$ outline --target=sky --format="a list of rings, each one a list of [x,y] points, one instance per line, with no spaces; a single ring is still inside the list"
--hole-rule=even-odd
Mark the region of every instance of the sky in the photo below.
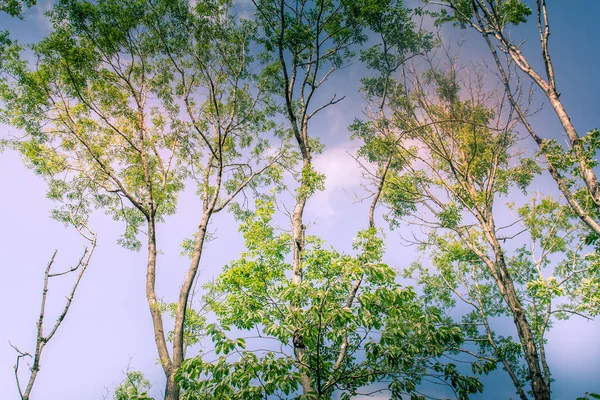
[[[123,227],[101,214],[94,214],[89,226],[98,233],[98,248],[81,284],[68,316],[51,342],[46,346],[34,392],[34,399],[47,400],[101,399],[123,380],[126,367],[142,371],[155,387],[153,394],[158,395],[164,384],[163,372],[158,364],[150,317],[145,296],[145,254],[128,251],[115,244]],[[13,370],[15,354],[8,341],[25,351],[33,351],[44,269],[53,251],[57,248],[56,269],[61,270],[74,266],[85,243],[73,229],[67,228],[49,218],[52,203],[45,198],[45,182],[24,167],[18,153],[7,151],[0,153],[0,207],[2,220],[0,227],[0,399],[17,399]],[[326,144],[325,152],[315,158],[315,168],[327,176],[325,191],[317,193],[308,203],[307,220],[312,221],[310,233],[320,236],[337,249],[349,249],[356,231],[367,227],[367,204],[356,200],[363,193],[361,171],[351,155],[359,144],[351,141],[347,126],[361,113],[363,103],[357,92],[363,71],[358,64],[335,74],[323,90],[324,99],[335,93],[348,95],[345,101],[328,109],[315,120],[312,132]],[[594,0],[581,0],[577,2],[550,1],[548,7],[552,26],[551,50],[561,97],[578,131],[585,132],[599,125],[600,81],[597,70],[600,60],[600,43],[595,32],[600,3]],[[556,324],[548,336],[548,357],[555,381],[553,389],[555,399],[572,399],[588,391],[600,392],[600,323],[574,319]],[[197,222],[189,210],[199,209],[199,200],[191,193],[184,193],[177,209],[182,210],[159,227],[160,256],[157,292],[166,300],[174,300],[189,262],[179,254],[182,240],[192,235]],[[216,231],[216,240],[209,243],[202,262],[200,284],[215,278],[226,263],[237,258],[243,246],[236,223],[229,214],[217,215],[211,227]],[[23,22],[0,14],[0,30],[7,29],[22,42],[36,41],[49,32],[50,26],[43,15],[52,2],[41,0],[37,6],[25,12]],[[398,236],[410,227],[403,227],[400,232],[388,232],[386,262],[400,270],[417,256],[414,248],[404,246]],[[460,58],[466,61],[487,57],[485,45],[480,37],[448,27],[441,32],[447,40],[465,39]],[[510,383],[501,371],[485,378],[486,392],[480,399],[506,399],[514,395]],[[546,103],[532,122],[545,135],[561,138],[561,128],[550,107]],[[47,319],[50,323],[62,307],[70,282],[66,280],[51,283]],[[515,30],[515,36],[526,40],[523,51],[533,56],[535,67],[542,65],[537,51],[538,39],[535,23]],[[554,192],[553,180],[544,177],[536,180],[537,190]],[[0,137],[20,134],[12,128],[0,126]]]

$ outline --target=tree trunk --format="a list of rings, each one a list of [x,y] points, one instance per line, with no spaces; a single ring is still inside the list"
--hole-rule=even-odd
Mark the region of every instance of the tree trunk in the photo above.
[[[146,294],[152,319],[155,341],[159,355],[160,362],[168,382],[173,370],[172,362],[168,350],[165,338],[163,322],[159,304],[157,299],[155,290],[156,274],[156,258],[157,252],[156,245],[155,224],[153,215],[150,215],[148,222],[148,254],[147,263],[146,286]],[[167,382],[167,389],[165,393],[165,398],[168,398],[169,393],[169,386]]]
[[[558,97],[557,91],[553,88],[550,88],[546,93],[548,98],[569,138],[570,143],[576,154],[578,161],[580,172],[584,181],[588,191],[596,205],[600,207],[600,186],[595,173],[591,167],[589,167],[584,155],[584,150],[581,144],[581,140],[567,113]]]
[[[179,387],[175,381],[175,377],[176,369],[173,369],[173,372],[167,375],[167,380],[165,390],[165,395],[164,400],[179,400],[180,396],[180,391]]]
[[[172,371],[167,377],[167,382],[165,394],[165,400],[178,400],[180,389],[174,380],[175,375],[185,359],[184,326],[185,316],[187,309],[189,296],[197,273],[202,254],[208,223],[210,219],[214,205],[214,201],[212,201],[210,206],[204,213],[200,224],[190,267],[184,280],[180,293],[177,306],[177,310],[174,327],[173,342],[173,356]]]
[[[496,236],[494,220],[490,212],[488,221],[480,221],[484,230],[485,235],[494,252],[495,262],[491,260],[487,256],[482,257],[484,261],[488,266],[504,299],[512,312],[514,321],[521,344],[530,377],[533,393],[536,400],[550,400],[550,390],[544,379],[541,368],[540,359],[531,328],[522,305],[517,294],[512,278],[509,273],[506,263],[503,250]]]
[[[577,158],[580,173],[590,195],[597,206],[600,206],[600,186],[595,173],[588,164],[584,154],[584,150],[581,144],[581,140],[562,103],[559,99],[559,95],[555,87],[550,83],[545,80],[532,68],[527,60],[520,50],[515,46],[509,43],[501,36],[503,45],[507,48],[509,54],[517,66],[533,80],[542,90],[548,99],[569,139],[569,143],[573,149]],[[551,66],[550,57],[546,55],[545,62]]]
[[[292,216],[292,221],[293,259],[291,284],[298,285],[302,283],[302,278],[303,274],[302,267],[302,256],[305,246],[305,231],[306,227],[303,223],[303,213],[307,200],[305,194],[301,194],[297,199]],[[295,331],[293,341],[294,353],[299,363],[299,370],[301,385],[305,395],[315,392],[312,383],[308,369],[304,366],[306,349],[301,336]],[[303,159],[303,168],[311,167],[311,162],[310,158],[305,156]],[[305,186],[303,179],[301,182],[301,188]],[[298,309],[294,304],[291,309]],[[302,153],[306,154],[304,148]]]
[[[536,400],[550,400],[550,391],[543,377],[540,365],[540,360],[531,329],[525,313],[516,293],[513,282],[507,271],[501,249],[497,256],[497,260],[502,277],[504,289],[503,295],[512,312],[528,368],[533,393]]]

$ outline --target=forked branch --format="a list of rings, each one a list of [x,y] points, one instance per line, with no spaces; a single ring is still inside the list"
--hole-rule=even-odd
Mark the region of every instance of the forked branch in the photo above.
[[[82,278],[88,266],[96,246],[96,234],[85,227],[89,234],[83,235],[90,242],[89,247],[85,247],[83,253],[75,266],[62,272],[52,273],[52,270],[57,252],[56,249],[50,259],[44,273],[44,281],[40,311],[37,323],[37,329],[35,351],[33,355],[27,352],[22,351],[9,342],[10,346],[17,352],[16,362],[14,366],[15,379],[19,394],[21,400],[29,400],[36,379],[40,369],[40,361],[44,347],[54,336],[67,315],[76,292]],[[77,274],[66,300],[66,303],[48,334],[44,335],[44,320],[46,312],[46,303],[50,279],[71,274]],[[32,358],[32,363],[29,368],[30,372],[27,384],[24,389],[19,378],[19,374],[20,362],[27,357]]]

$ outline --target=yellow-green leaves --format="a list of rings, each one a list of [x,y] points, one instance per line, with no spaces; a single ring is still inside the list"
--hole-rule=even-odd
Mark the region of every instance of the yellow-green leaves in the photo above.
[[[299,198],[308,198],[312,196],[316,191],[325,189],[325,176],[317,172],[314,168],[312,164],[308,164],[303,167],[301,175],[301,181],[302,183],[296,191]]]
[[[331,396],[335,390],[342,395],[354,395],[360,388],[391,376],[399,392],[414,394],[423,376],[438,362],[434,359],[461,341],[459,329],[438,327],[442,321],[437,311],[419,303],[415,292],[396,283],[396,271],[383,262],[384,245],[380,233],[374,227],[358,232],[353,244],[355,255],[345,254],[324,247],[322,241],[310,237],[302,258],[303,278],[301,284],[292,284],[290,277],[291,264],[288,260],[290,237],[287,233],[278,233],[273,224],[274,205],[271,199],[258,200],[255,212],[238,213],[243,219],[240,229],[246,241],[246,250],[239,259],[228,265],[214,284],[209,285],[211,306],[223,326],[238,328],[237,336],[250,335],[244,342],[215,327],[208,328],[216,349],[223,355],[215,359],[207,355],[200,359],[190,360],[181,373],[181,380],[193,398],[204,399],[215,390],[226,390],[229,398],[247,398],[241,396],[298,393],[300,386],[299,370],[301,366],[292,350],[292,341],[300,341],[306,355],[302,362],[308,364],[311,377],[316,383],[321,376],[319,387],[326,396]],[[479,386],[471,382],[467,385],[460,374],[450,374],[458,391],[469,393],[479,390]],[[226,361],[226,355],[236,353],[236,361]],[[280,352],[268,352],[272,346],[284,349]],[[221,388],[222,381],[227,381],[229,386]]]

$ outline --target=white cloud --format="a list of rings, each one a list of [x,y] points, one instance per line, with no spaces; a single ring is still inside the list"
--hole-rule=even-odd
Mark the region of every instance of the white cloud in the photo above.
[[[55,4],[56,0],[47,0],[38,2],[36,6],[34,6],[26,12],[26,20],[27,18],[27,12],[31,18],[31,20],[43,34],[47,34],[51,32],[53,28],[52,24],[49,19],[46,15],[46,13],[52,10]]]
[[[252,0],[234,0],[233,3],[236,17],[239,19],[253,20],[255,17],[254,15],[255,7]]]
[[[326,176],[325,185],[325,190],[316,193],[312,201],[319,217],[330,217],[335,214],[336,206],[341,196],[350,197],[352,193],[358,191],[363,180],[361,168],[353,157],[357,150],[359,145],[358,143],[348,143],[327,149],[314,160],[314,166],[317,171]]]
[[[353,157],[358,149],[359,143],[353,142],[327,149],[314,160],[314,166],[317,171],[326,175],[326,185],[327,191],[331,191],[341,189],[350,189],[359,186],[362,180],[361,175],[361,170],[357,162]]]

